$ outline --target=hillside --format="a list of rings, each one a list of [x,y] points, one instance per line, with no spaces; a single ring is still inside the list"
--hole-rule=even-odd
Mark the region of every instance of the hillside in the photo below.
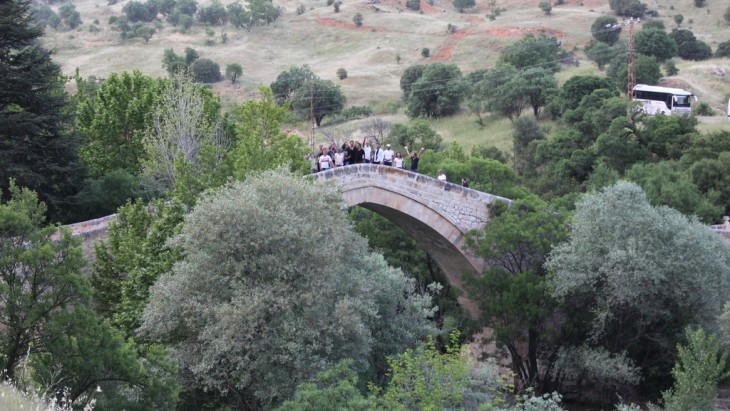
[[[401,104],[399,82],[403,70],[411,65],[439,61],[457,64],[465,73],[493,65],[502,47],[529,33],[545,32],[558,38],[566,50],[575,52],[580,66],[567,69],[558,75],[561,81],[576,73],[598,72],[596,66],[582,55],[582,49],[590,39],[590,26],[597,17],[611,13],[607,0],[568,0],[562,5],[553,7],[552,15],[546,17],[538,7],[539,0],[477,1],[476,7],[462,14],[456,11],[449,0],[435,0],[432,6],[421,0],[421,13],[406,9],[403,2],[392,0],[345,0],[337,14],[325,1],[274,0],[274,4],[282,7],[285,13],[270,26],[255,27],[249,32],[229,25],[213,28],[215,35],[209,38],[202,26],[196,24],[186,35],[164,22],[148,43],[139,38],[122,41],[118,32],[110,30],[109,17],[122,14],[123,2],[110,6],[103,0],[74,0],[83,22],[76,31],[64,32],[46,28],[45,45],[56,50],[55,58],[69,75],[78,67],[83,76],[95,75],[102,78],[113,72],[138,69],[149,75],[165,75],[161,62],[164,48],[172,47],[178,54],[186,47],[196,48],[201,57],[213,59],[224,68],[226,64],[240,63],[244,70],[239,84],[222,81],[213,86],[227,104],[238,103],[252,96],[259,84],[269,84],[283,70],[293,65],[309,64],[319,76],[340,83],[350,105],[369,105],[380,114],[397,114]],[[649,9],[655,9],[668,29],[676,27],[672,16],[680,13],[685,17],[682,25],[715,49],[720,42],[730,40],[730,27],[722,18],[726,2],[710,1],[705,8],[695,8],[690,1],[649,0]],[[684,84],[724,117],[730,86],[730,59],[713,59],[701,62],[679,61],[679,74],[670,79],[673,84]],[[492,21],[486,18],[493,4],[505,10]],[[721,119],[709,119],[707,128],[726,128]],[[349,77],[341,81],[336,79],[337,68],[346,68]],[[357,27],[352,21],[356,12],[364,16],[362,27]],[[457,130],[440,129],[448,141]],[[425,47],[430,49],[431,57],[423,58],[420,51]],[[307,10],[299,16],[295,10],[302,3]],[[458,27],[455,33],[447,34],[448,24]],[[206,39],[214,39],[216,44],[205,46]],[[221,41],[221,33],[228,35],[225,44]],[[92,32],[88,29],[92,25],[100,30]]]

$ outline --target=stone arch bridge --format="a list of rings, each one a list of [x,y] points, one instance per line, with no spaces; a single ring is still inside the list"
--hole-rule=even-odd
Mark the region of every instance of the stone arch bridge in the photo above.
[[[461,275],[465,272],[481,272],[484,267],[484,261],[464,249],[465,235],[469,230],[483,227],[488,220],[488,204],[494,201],[512,202],[507,199],[432,178],[428,176],[392,167],[368,164],[357,164],[328,170],[314,174],[315,180],[335,183],[342,192],[345,204],[349,207],[360,206],[382,215],[411,235],[429,254],[444,272],[452,285],[462,289]],[[461,303],[475,314],[475,307],[463,298]]]
[[[488,220],[487,205],[494,201],[512,202],[507,199],[432,178],[428,176],[392,167],[368,164],[358,164],[333,169],[314,174],[315,180],[336,184],[342,192],[345,206],[360,206],[380,214],[412,236],[429,254],[444,272],[452,285],[462,289],[461,275],[465,272],[479,273],[484,267],[484,261],[464,250],[465,234],[469,230],[483,227]],[[84,237],[84,252],[89,257],[93,252],[93,242],[105,238],[108,225],[116,216],[112,215],[67,226],[75,235]],[[476,316],[476,308],[466,297],[461,297],[460,303]]]

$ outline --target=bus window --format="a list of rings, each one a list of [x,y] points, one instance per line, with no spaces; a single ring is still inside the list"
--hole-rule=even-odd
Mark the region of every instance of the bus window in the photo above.
[[[677,95],[673,96],[673,106],[678,107],[689,107],[690,105],[690,96],[680,96]]]

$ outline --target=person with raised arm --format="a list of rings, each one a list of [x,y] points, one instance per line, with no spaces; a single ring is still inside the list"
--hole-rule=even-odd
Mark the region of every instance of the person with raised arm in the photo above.
[[[417,152],[410,152],[407,146],[404,146],[404,148],[411,161],[410,164],[410,171],[418,173],[418,164],[420,160],[420,157],[422,153],[425,149],[425,147],[423,147]]]

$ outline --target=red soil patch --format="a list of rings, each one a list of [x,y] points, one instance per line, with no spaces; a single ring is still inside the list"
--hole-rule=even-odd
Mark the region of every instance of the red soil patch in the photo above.
[[[477,24],[481,23],[484,19],[482,17],[471,15],[462,15],[461,18],[466,22],[470,24]]]
[[[429,3],[425,0],[421,0],[420,3],[420,10],[425,14],[436,14],[445,12],[446,11],[432,6],[428,4]]]
[[[433,54],[431,59],[435,61],[447,62],[451,60],[454,50],[458,42],[462,39],[472,34],[472,28],[466,28],[468,29],[460,30],[449,35],[445,41],[441,45],[437,51]]]
[[[520,37],[529,34],[538,35],[542,33],[559,38],[565,37],[565,33],[557,30],[541,28],[534,28],[530,29],[526,28],[508,27],[502,28],[494,28],[485,30],[484,33],[491,36],[502,37],[514,37],[518,36]]]

